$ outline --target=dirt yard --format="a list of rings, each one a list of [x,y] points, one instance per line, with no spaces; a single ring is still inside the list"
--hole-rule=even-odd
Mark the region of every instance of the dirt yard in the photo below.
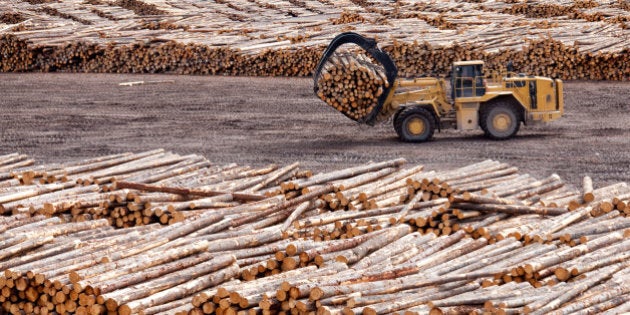
[[[432,169],[450,168],[488,159],[496,159],[518,167],[524,172],[540,177],[557,173],[570,184],[580,186],[582,176],[589,174],[597,186],[630,179],[630,82],[565,82],[566,115],[560,120],[546,125],[523,126],[516,138],[500,142],[484,139],[480,132],[441,131],[430,143],[412,144],[399,142],[390,123],[373,127],[358,125],[326,105],[312,94],[312,80],[305,78],[274,78],[96,74],[4,74],[0,76],[0,153],[21,152],[43,162],[57,162],[118,152],[164,148],[181,154],[198,153],[218,164],[233,162],[258,166],[270,163],[286,164],[300,160],[303,166],[317,171],[334,169],[366,162],[402,157]],[[171,81],[173,82],[130,86],[118,86],[122,81]]]

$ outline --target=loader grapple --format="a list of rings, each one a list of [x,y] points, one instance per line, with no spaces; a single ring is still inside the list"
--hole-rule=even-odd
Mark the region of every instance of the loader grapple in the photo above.
[[[397,76],[397,68],[389,55],[381,50],[374,39],[366,38],[356,33],[346,32],[335,37],[324,52],[314,73],[314,93],[325,102],[353,120],[370,125],[375,125],[376,119],[392,89]]]

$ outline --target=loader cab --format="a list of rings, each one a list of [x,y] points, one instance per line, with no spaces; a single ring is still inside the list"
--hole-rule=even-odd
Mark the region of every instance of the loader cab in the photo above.
[[[486,89],[484,81],[483,68],[484,63],[481,61],[462,61],[453,63],[451,79],[451,95],[453,99],[468,97],[477,97],[485,95]]]

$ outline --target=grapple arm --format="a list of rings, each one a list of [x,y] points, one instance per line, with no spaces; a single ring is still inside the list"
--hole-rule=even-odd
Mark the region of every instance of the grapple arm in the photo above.
[[[397,76],[397,68],[390,56],[379,48],[375,40],[370,38],[366,38],[354,32],[346,32],[338,35],[332,40],[324,52],[316,68],[313,76],[314,82],[314,91],[316,95],[318,91],[318,87],[317,83],[322,70],[328,60],[335,52],[339,47],[345,44],[354,44],[360,47],[384,68],[388,84],[383,86],[383,93],[378,97],[378,102],[372,111],[363,119],[360,122],[372,125],[376,122],[376,119],[393,87]]]

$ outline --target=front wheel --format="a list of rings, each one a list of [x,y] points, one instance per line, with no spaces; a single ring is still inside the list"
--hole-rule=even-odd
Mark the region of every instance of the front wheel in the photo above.
[[[502,140],[510,138],[518,132],[521,120],[518,110],[514,105],[504,102],[501,102],[492,104],[482,110],[480,114],[480,126],[487,137],[497,140]]]
[[[424,142],[430,140],[433,136],[436,124],[434,116],[431,112],[424,108],[418,107],[408,107],[399,111],[396,115],[393,122],[394,124],[394,128],[400,139],[407,142]]]

